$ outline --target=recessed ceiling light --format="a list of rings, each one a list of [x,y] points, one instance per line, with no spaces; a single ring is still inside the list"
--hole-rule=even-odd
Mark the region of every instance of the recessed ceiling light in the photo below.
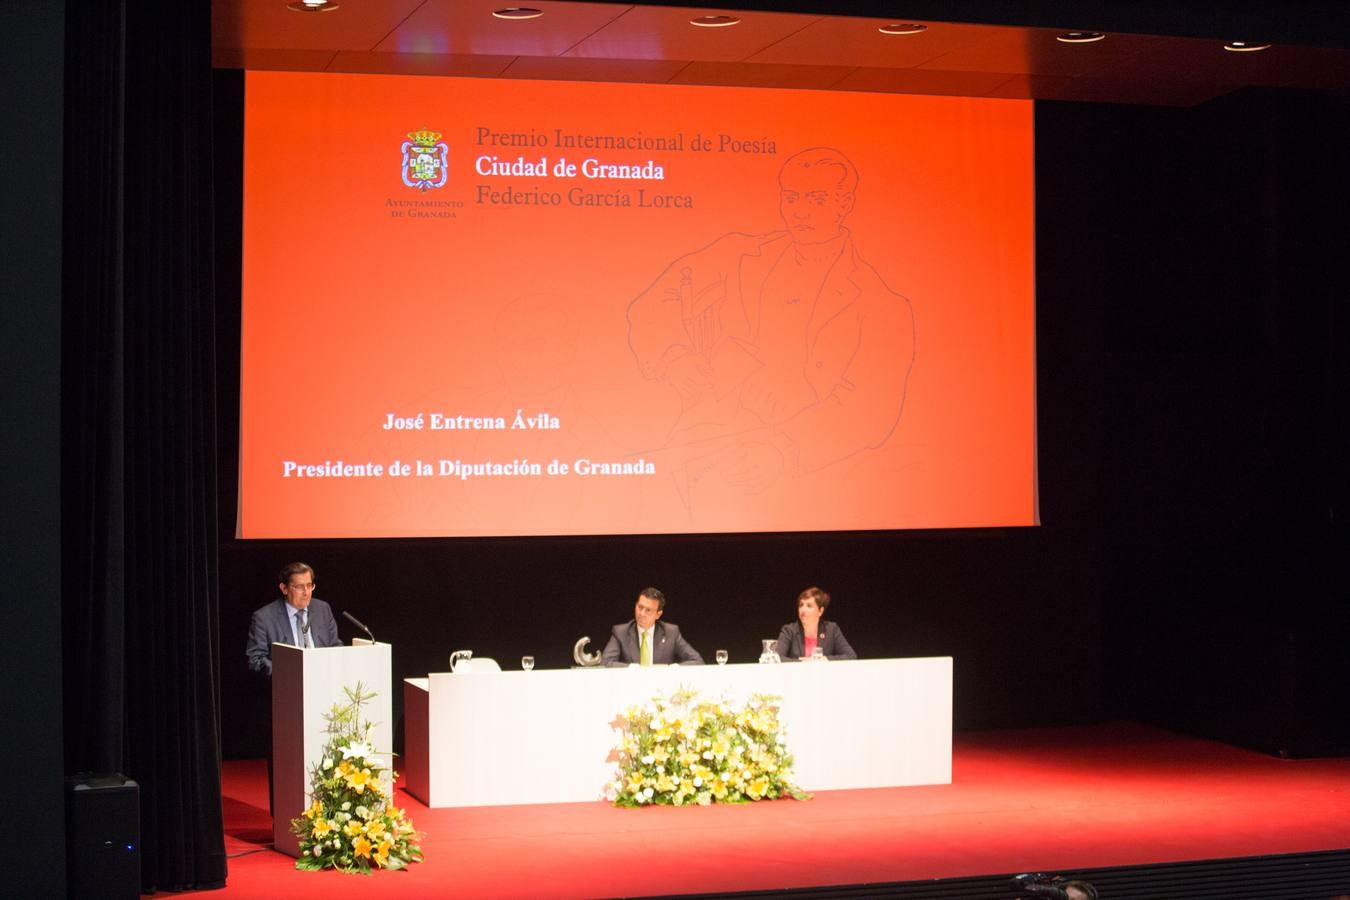
[[[928,26],[922,24],[908,23],[891,23],[879,27],[878,31],[883,34],[892,35],[909,35],[921,33],[927,30]]]
[[[1056,40],[1060,42],[1069,43],[1090,43],[1100,41],[1104,39],[1105,33],[1090,31],[1072,31],[1057,35]]]
[[[543,15],[543,11],[537,8],[521,7],[508,7],[492,11],[493,16],[500,19],[513,20],[524,20],[536,18]]]
[[[302,12],[309,12],[332,11],[339,8],[339,4],[334,2],[328,2],[328,0],[297,0],[287,4],[287,8],[293,11]]]
[[[706,15],[694,18],[690,20],[690,24],[701,27],[725,27],[735,25],[741,21],[738,17],[730,15]]]
[[[1244,41],[1232,41],[1223,45],[1225,50],[1233,52],[1254,52],[1267,49],[1272,45],[1264,43],[1256,43]]]

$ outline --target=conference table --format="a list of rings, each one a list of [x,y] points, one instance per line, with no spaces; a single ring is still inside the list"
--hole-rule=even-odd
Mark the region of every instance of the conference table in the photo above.
[[[952,658],[921,658],[743,664],[442,673],[404,680],[405,748],[402,764],[407,792],[433,808],[593,801],[602,798],[618,767],[610,755],[619,735],[612,724],[624,709],[685,688],[695,689],[701,698],[742,703],[755,693],[781,696],[781,716],[798,786],[809,791],[951,783]]]

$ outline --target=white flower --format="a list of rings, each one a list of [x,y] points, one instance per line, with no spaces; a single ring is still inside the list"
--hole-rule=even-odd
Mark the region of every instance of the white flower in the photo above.
[[[648,786],[642,792],[645,797],[649,799],[653,796],[654,791],[652,787]]]
[[[345,811],[350,809],[351,805],[350,801],[346,801],[341,805],[341,809]]]
[[[322,768],[325,770],[333,768],[333,760],[330,758],[325,758],[322,762]]]
[[[322,844],[313,847],[312,852],[315,857],[318,857],[322,855]]]
[[[343,759],[358,758],[365,759],[375,754],[372,749],[365,741],[356,741],[343,748]]]
[[[641,762],[645,765],[649,765],[653,764],[655,760],[655,756],[651,754],[647,754],[641,758]]]
[[[696,776],[693,780],[692,784],[696,787],[701,787],[703,783],[702,777]]]
[[[702,759],[712,760],[714,755],[711,750],[705,750],[702,754]]]

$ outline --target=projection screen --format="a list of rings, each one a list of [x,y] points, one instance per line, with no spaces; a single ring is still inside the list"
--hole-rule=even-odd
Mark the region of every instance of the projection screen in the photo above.
[[[1036,525],[1035,390],[1032,106],[1029,101],[714,87],[299,73],[248,72],[246,86],[238,536],[246,538],[570,535],[818,531]]]

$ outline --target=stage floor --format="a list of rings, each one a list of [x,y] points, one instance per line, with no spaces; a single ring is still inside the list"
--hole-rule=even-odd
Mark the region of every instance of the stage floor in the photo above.
[[[292,859],[268,849],[271,833],[263,761],[226,761],[222,799],[230,873],[224,893],[240,897],[306,896],[617,897],[782,889],[792,887],[900,882],[1028,871],[1071,872],[1090,868],[1350,849],[1350,758],[1288,761],[1128,723],[1075,728],[958,734],[954,740],[953,785],[825,792],[804,803],[790,800],[727,807],[620,809],[599,803],[430,810],[399,790],[398,800],[421,832],[427,861],[406,871],[366,877],[295,872]]]

